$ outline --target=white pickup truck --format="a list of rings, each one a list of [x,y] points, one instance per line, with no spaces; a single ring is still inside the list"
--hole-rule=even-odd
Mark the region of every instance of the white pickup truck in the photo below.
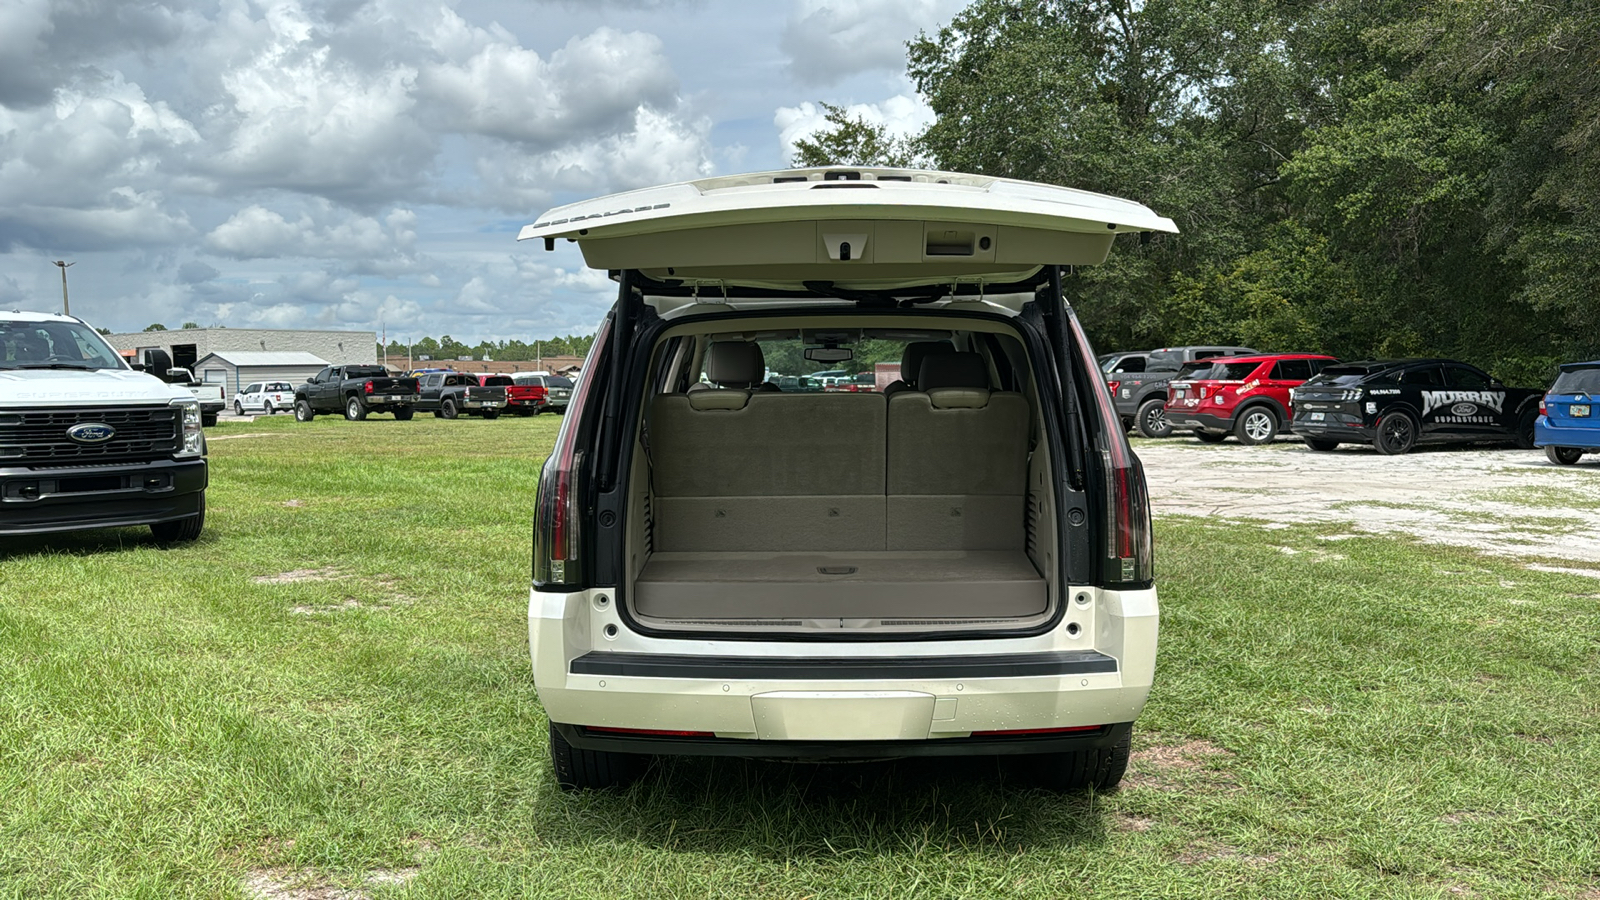
[[[160,543],[194,541],[203,529],[208,471],[201,404],[188,388],[131,368],[89,325],[76,318],[48,313],[0,311],[0,541],[10,536],[118,526],[149,526]],[[165,353],[152,354],[161,371],[171,368]]]

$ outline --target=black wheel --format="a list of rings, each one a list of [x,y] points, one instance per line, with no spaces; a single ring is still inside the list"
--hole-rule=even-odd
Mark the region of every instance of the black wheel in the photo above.
[[[487,409],[482,412],[482,418],[490,420],[497,419],[501,413],[499,409]]]
[[[202,507],[199,514],[178,520],[152,524],[150,528],[156,541],[164,545],[192,542],[198,538],[202,532],[204,523],[204,508],[202,499]]]
[[[1033,758],[1033,773],[1042,786],[1059,791],[1080,791],[1092,788],[1097,791],[1110,792],[1117,789],[1126,771],[1131,753],[1131,727],[1112,746],[1079,751],[1045,754]]]
[[[1304,441],[1307,447],[1314,451],[1325,452],[1334,450],[1340,445],[1340,441],[1318,438],[1306,437]]]
[[[444,419],[454,419],[458,417],[459,413],[456,405],[453,399],[445,399],[441,405],[441,413]]]
[[[413,410],[409,408],[399,408],[394,411],[394,419],[401,421],[408,421],[412,419],[414,414]]]
[[[443,413],[439,410],[434,410],[432,413],[433,417],[438,418],[443,418]]]
[[[237,416],[243,416],[244,412],[243,408],[242,403],[236,400],[234,404],[234,411]]]
[[[309,422],[314,419],[315,413],[307,400],[303,399],[296,399],[294,406],[294,411],[295,419],[300,422]]]
[[[1419,427],[1417,422],[1408,412],[1396,411],[1384,414],[1377,422],[1374,446],[1378,453],[1386,455],[1401,455],[1409,452],[1415,446]]]
[[[360,397],[352,396],[347,401],[345,408],[345,419],[352,421],[361,421],[367,419],[367,409]]]
[[[1241,443],[1248,445],[1257,445],[1271,442],[1276,436],[1280,428],[1277,417],[1270,408],[1263,406],[1255,406],[1246,409],[1238,417],[1235,424],[1234,433]]]
[[[219,413],[215,412],[202,412],[201,418],[203,427],[213,427],[217,425]]]
[[[1207,444],[1218,444],[1225,440],[1227,436],[1228,432],[1220,432],[1198,429],[1193,432],[1196,439]]]
[[[1140,403],[1135,418],[1135,427],[1140,435],[1147,438],[1164,438],[1172,435],[1172,428],[1165,415],[1163,399],[1151,398]]]
[[[1575,465],[1585,452],[1580,448],[1548,446],[1544,448],[1547,458],[1553,463],[1560,465]]]
[[[590,790],[626,786],[638,778],[643,772],[647,758],[638,755],[578,749],[571,746],[559,733],[554,723],[550,723],[549,734],[551,758],[557,784],[564,790]]]
[[[1514,441],[1515,445],[1520,449],[1535,449],[1535,424],[1538,415],[1536,409],[1530,408],[1523,411],[1519,419]]]

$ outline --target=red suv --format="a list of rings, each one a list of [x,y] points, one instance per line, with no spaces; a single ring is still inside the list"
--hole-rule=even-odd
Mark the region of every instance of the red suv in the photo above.
[[[1289,392],[1337,360],[1330,356],[1303,354],[1265,354],[1209,359],[1185,364],[1168,386],[1166,418],[1174,430],[1192,429],[1197,439],[1207,443],[1221,442],[1232,431],[1244,445],[1269,443],[1293,418]]]

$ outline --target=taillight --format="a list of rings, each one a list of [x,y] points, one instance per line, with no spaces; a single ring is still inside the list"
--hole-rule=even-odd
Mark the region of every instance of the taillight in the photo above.
[[[1541,397],[1539,401],[1539,407],[1538,409],[1539,415],[1543,416],[1547,415],[1547,409],[1545,397]]]
[[[1106,543],[1101,583],[1114,586],[1145,587],[1153,580],[1152,530],[1149,497],[1142,465],[1130,447],[1104,380],[1096,377],[1086,379],[1099,414],[1099,426],[1096,437],[1103,465]],[[1095,357],[1074,312],[1068,307],[1068,317],[1074,342],[1081,359],[1092,361]]]
[[[562,592],[580,589],[584,578],[582,550],[582,485],[580,481],[583,455],[578,446],[578,431],[583,421],[582,415],[602,352],[608,341],[612,320],[609,316],[602,324],[592,344],[582,372],[571,393],[566,415],[562,419],[554,447],[541,472],[536,502],[534,528],[533,581],[536,590]]]
[[[369,380],[364,383],[364,392],[367,394],[372,394],[374,391],[374,387],[373,382]]]
[[[1110,392],[1114,395],[1117,393],[1120,387],[1120,381],[1109,381],[1107,385]]]

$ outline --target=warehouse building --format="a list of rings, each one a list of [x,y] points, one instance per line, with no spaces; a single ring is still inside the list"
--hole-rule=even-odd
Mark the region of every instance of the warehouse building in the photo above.
[[[198,360],[194,366],[195,375],[205,383],[224,385],[229,398],[244,386],[256,382],[284,381],[296,385],[304,382],[331,363],[311,353],[302,351],[272,351],[224,350],[210,353]]]
[[[163,349],[171,356],[174,366],[193,369],[201,359],[211,354],[227,351],[269,352],[274,353],[293,351],[308,353],[330,364],[375,364],[377,360],[377,333],[372,331],[333,331],[232,328],[197,328],[107,335],[107,339],[118,351],[132,351],[134,360],[140,359],[145,349]]]

